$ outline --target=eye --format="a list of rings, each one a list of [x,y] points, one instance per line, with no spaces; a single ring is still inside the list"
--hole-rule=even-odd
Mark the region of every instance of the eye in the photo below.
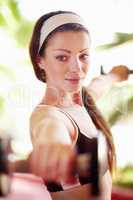
[[[88,61],[90,56],[91,55],[85,53],[80,55],[80,59],[84,61]]]
[[[56,56],[56,59],[62,62],[64,62],[68,60],[68,56],[64,55],[58,55],[60,56]]]

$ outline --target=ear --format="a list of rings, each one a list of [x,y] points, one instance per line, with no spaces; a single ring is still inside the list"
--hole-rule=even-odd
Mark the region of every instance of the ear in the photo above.
[[[37,56],[36,61],[40,68],[44,70],[44,65],[45,67],[44,62],[44,58],[43,58],[39,56]]]

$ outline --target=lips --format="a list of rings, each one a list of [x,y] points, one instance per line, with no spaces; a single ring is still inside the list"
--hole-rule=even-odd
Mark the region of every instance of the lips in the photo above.
[[[64,79],[67,80],[72,81],[70,80],[74,81],[78,81],[84,78],[82,77],[70,77],[72,78],[68,78]]]
[[[66,78],[68,79],[64,79],[66,80],[74,84],[80,83],[79,82],[80,80],[84,78]]]
[[[79,81],[81,79],[79,78],[69,78],[71,79],[66,79],[64,80],[73,81]]]

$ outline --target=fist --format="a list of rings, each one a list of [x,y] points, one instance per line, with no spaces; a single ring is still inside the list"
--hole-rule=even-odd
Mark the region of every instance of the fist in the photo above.
[[[53,181],[58,183],[61,181],[67,182],[70,183],[74,182],[77,180],[74,178],[73,171],[74,165],[76,158],[76,153],[74,149],[71,145],[58,143],[56,144],[41,144],[36,146],[33,151],[31,158],[31,169],[32,171],[35,175],[40,176],[45,180],[43,181]]]
[[[115,65],[109,73],[110,74],[114,74],[116,77],[117,75],[117,77],[119,81],[123,81],[127,80],[130,73],[128,72],[130,71],[127,66],[123,65],[117,65],[116,67]]]

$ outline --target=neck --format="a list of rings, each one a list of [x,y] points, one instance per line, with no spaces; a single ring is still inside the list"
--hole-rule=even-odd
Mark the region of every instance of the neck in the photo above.
[[[60,107],[69,107],[77,105],[82,106],[83,106],[82,97],[81,89],[80,91],[71,92],[67,92],[61,89],[59,89],[52,87],[48,87],[47,85],[45,95],[43,99],[43,103],[49,105]]]

